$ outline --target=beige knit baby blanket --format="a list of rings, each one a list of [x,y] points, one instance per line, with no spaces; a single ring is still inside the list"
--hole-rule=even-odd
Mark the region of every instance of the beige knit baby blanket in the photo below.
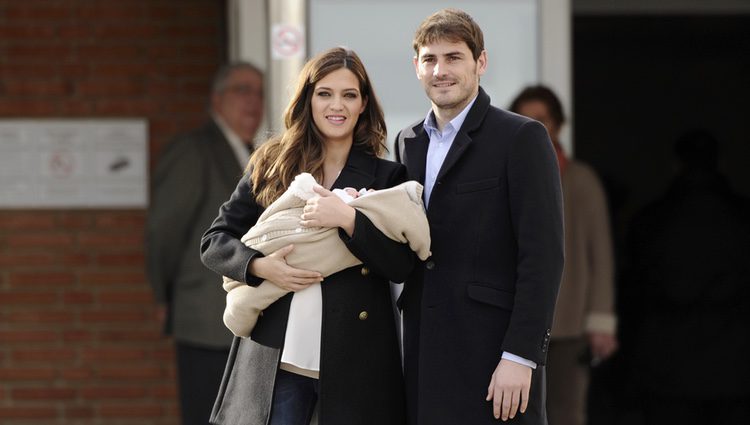
[[[298,175],[287,190],[263,212],[258,221],[241,239],[244,244],[267,255],[289,244],[294,244],[295,248],[286,258],[287,263],[296,268],[318,271],[325,276],[362,263],[346,247],[338,234],[338,228],[301,227],[299,223],[306,201],[317,195],[312,189],[316,182],[308,172]],[[392,188],[370,192],[350,201],[350,205],[369,218],[374,225],[390,239],[403,243],[407,243],[422,261],[431,256],[429,227],[421,198],[423,186],[415,181],[408,181]],[[223,286],[228,293],[223,319],[225,324],[236,336],[248,337],[263,310],[288,292],[267,280],[255,287],[224,277]]]

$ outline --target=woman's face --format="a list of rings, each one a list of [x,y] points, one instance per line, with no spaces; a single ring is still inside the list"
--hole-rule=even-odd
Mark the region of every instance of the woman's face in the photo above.
[[[326,143],[346,142],[351,143],[353,138],[353,134],[360,114],[365,110],[366,102],[359,90],[359,82],[354,73],[344,67],[332,72],[315,84],[311,106],[314,124],[323,135]]]

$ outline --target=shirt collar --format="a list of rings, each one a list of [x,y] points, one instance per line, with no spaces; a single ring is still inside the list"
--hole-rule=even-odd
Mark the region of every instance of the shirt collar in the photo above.
[[[451,120],[444,130],[444,131],[450,128],[457,131],[461,128],[471,108],[475,102],[478,96],[475,96],[459,114]],[[431,109],[428,113],[423,126],[431,137],[435,132],[440,133],[437,127],[436,119],[434,115],[434,111]]]
[[[242,140],[217,113],[212,113],[211,115],[214,121],[217,125],[224,135],[242,167],[246,165],[248,159],[250,154],[250,149]]]

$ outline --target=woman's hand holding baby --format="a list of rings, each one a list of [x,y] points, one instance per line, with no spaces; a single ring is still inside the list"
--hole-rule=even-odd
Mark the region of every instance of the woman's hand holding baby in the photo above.
[[[309,199],[304,208],[300,223],[303,227],[341,227],[350,237],[354,234],[355,210],[330,191],[319,185],[315,185],[313,189],[319,196]]]

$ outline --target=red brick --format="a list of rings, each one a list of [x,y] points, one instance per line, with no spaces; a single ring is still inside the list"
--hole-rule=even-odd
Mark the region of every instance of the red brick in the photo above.
[[[202,97],[209,93],[210,88],[208,83],[204,81],[190,81],[182,84],[182,88],[181,93],[190,95],[198,97]]]
[[[145,212],[143,213],[117,214],[100,214],[95,219],[95,225],[99,228],[116,229],[120,230],[125,229],[131,229],[142,230],[145,224],[146,218]]]
[[[144,239],[142,232],[114,233],[108,233],[98,232],[96,233],[80,233],[78,236],[78,241],[80,246],[88,248],[97,247],[112,248],[135,247],[139,248],[143,247]]]
[[[81,312],[80,317],[82,322],[87,324],[100,323],[119,323],[138,322],[142,322],[145,316],[143,313],[134,311],[113,311],[108,310],[104,311],[97,311]]]
[[[103,361],[119,361],[123,362],[130,361],[143,360],[146,356],[144,350],[120,348],[91,348],[89,349],[84,349],[82,353],[82,358],[84,362]]]
[[[67,230],[87,229],[92,226],[93,219],[92,214],[88,213],[71,212],[67,212],[62,214],[57,220],[58,226]]]
[[[97,298],[100,304],[132,304],[144,306],[153,304],[154,300],[151,291],[147,290],[142,291],[128,292],[103,292],[99,294]]]
[[[24,211],[22,212],[4,213],[0,214],[0,229],[5,230],[35,230],[54,229],[54,215],[49,213],[41,214]]]
[[[194,98],[176,101],[171,102],[166,105],[164,110],[168,112],[175,113],[181,113],[187,111],[194,110],[201,104],[205,104],[205,100],[198,97],[194,97]]]
[[[68,348],[51,348],[47,349],[15,349],[12,353],[12,357],[15,362],[62,362],[75,360],[76,356],[75,350]]]
[[[176,385],[174,383],[170,385],[160,385],[152,388],[152,396],[158,399],[174,399],[177,397],[178,393]]]
[[[189,25],[173,25],[165,26],[163,30],[165,35],[170,38],[176,38],[183,41],[192,39],[203,40],[210,39],[218,35],[216,26],[205,23],[207,24]]]
[[[162,44],[152,44],[144,47],[144,56],[158,63],[163,63],[167,61],[171,62],[178,61],[185,57],[177,46]]]
[[[15,39],[40,38],[52,37],[55,33],[54,27],[49,25],[32,25],[22,26],[0,25],[0,39],[6,39],[4,40]]]
[[[137,342],[152,342],[162,340],[164,337],[159,329],[154,325],[153,329],[148,330],[102,331],[99,336],[99,341],[104,342],[126,342],[130,344]]]
[[[193,76],[195,78],[200,78],[204,77],[206,80],[210,79],[214,72],[216,71],[217,65],[204,61],[203,63],[199,62],[192,62],[166,63],[161,66],[162,75],[175,78],[183,78],[187,75]]]
[[[174,346],[170,346],[163,349],[153,350],[153,358],[164,361],[169,361],[175,358]]]
[[[80,389],[80,393],[83,398],[95,400],[102,399],[135,399],[147,397],[147,390],[142,386],[128,386],[106,387],[96,386],[98,387],[87,387]]]
[[[78,82],[76,86],[76,93],[81,96],[88,97],[101,97],[124,96],[139,96],[145,92],[142,82],[133,80],[111,79],[105,79],[101,78],[99,79],[88,80]]]
[[[59,21],[65,20],[71,16],[71,7],[53,4],[47,2],[43,3],[37,3],[26,1],[24,2],[10,2],[5,8],[5,16],[11,22],[18,22],[27,19],[34,21],[46,20]]]
[[[8,267],[12,267],[16,269],[23,268],[53,265],[55,257],[51,254],[37,253],[20,254],[4,253],[0,253],[0,267],[6,268]]]
[[[154,99],[129,99],[125,98],[119,99],[114,99],[104,98],[95,102],[95,106],[94,113],[104,115],[149,115],[164,111],[164,105]]]
[[[98,286],[105,285],[138,285],[145,284],[147,280],[143,271],[138,272],[81,272],[79,275],[79,283],[83,285],[94,285]]]
[[[7,118],[8,117],[48,117],[52,115],[55,115],[57,110],[56,105],[48,100],[36,99],[26,99],[0,98],[0,114]]]
[[[79,367],[77,368],[63,368],[60,372],[61,377],[66,380],[79,381],[89,381],[94,375],[90,368]]]
[[[130,78],[143,78],[149,76],[159,76],[160,74],[154,70],[154,66],[152,63],[143,61],[135,61],[121,64],[103,63],[96,63],[92,64],[92,75],[105,75],[111,78],[127,77]]]
[[[0,305],[5,305],[9,306],[18,305],[46,305],[55,304],[58,299],[58,294],[47,292],[27,292],[3,291],[0,300]],[[26,286],[29,284],[22,279],[19,279],[17,285],[22,286]]]
[[[179,83],[174,80],[169,81],[151,81],[147,82],[146,93],[151,96],[173,96],[181,94],[181,88]],[[203,93],[204,97],[208,96],[207,91]],[[173,120],[170,120],[171,123],[174,123]]]
[[[67,330],[62,333],[62,338],[65,343],[75,342],[79,343],[92,341],[94,336],[92,332],[87,330]]]
[[[76,253],[64,253],[59,256],[59,263],[64,266],[69,267],[84,266],[93,264],[93,256],[88,254]]]
[[[126,40],[131,42],[146,41],[151,41],[158,38],[161,34],[159,26],[152,24],[143,24],[137,25],[130,24],[126,25],[112,25],[98,26],[91,29],[92,33],[97,39],[106,41],[119,40]]]
[[[142,52],[140,47],[130,44],[121,45],[103,44],[92,44],[88,45],[78,46],[76,49],[78,58],[81,60],[90,61],[111,60],[119,62],[130,62],[142,56]]]
[[[103,367],[98,370],[98,376],[103,379],[130,380],[136,380],[140,381],[146,379],[153,379],[162,378],[164,375],[162,368],[155,366],[146,366],[130,367],[121,365],[116,367]]]
[[[36,287],[54,287],[52,288],[68,287],[73,285],[75,281],[75,275],[70,272],[17,272],[9,274],[9,283],[13,286],[21,286],[25,288]]]
[[[29,44],[12,44],[6,47],[6,54],[8,59],[15,60],[39,60],[45,58],[54,57],[59,61],[69,60],[73,55],[73,48],[69,45],[58,43],[44,43],[39,41]]]
[[[0,381],[13,381],[36,380],[48,380],[55,377],[56,373],[54,368],[28,368],[15,367],[11,368],[0,368]]]
[[[147,12],[143,5],[144,2],[111,2],[93,3],[87,2],[84,7],[77,8],[75,14],[76,18],[85,21],[92,21],[97,23],[109,21],[122,22],[138,22],[147,16]]]
[[[86,101],[75,99],[62,99],[59,104],[59,111],[61,116],[90,116],[93,110],[93,107],[90,101]]]
[[[56,332],[48,331],[0,331],[0,343],[6,344],[7,343],[19,343],[42,342],[53,342],[58,340],[58,335]]]
[[[16,400],[47,400],[51,401],[62,400],[70,400],[75,398],[77,391],[72,388],[50,388],[47,387],[43,388],[25,388],[15,389],[11,391],[12,398]]]
[[[0,407],[0,419],[42,419],[55,418],[57,415],[57,409],[52,407]]]
[[[12,96],[29,96],[33,97],[54,96],[60,96],[69,94],[71,91],[70,86],[63,81],[59,80],[24,80],[20,81],[4,81],[5,93]]]
[[[72,323],[75,317],[75,313],[72,311],[52,311],[42,310],[40,311],[31,311],[13,312],[8,314],[8,320],[12,323],[16,324],[21,323],[29,324],[30,323],[36,324],[37,323],[53,323],[58,325]]]
[[[100,415],[104,418],[154,418],[162,415],[162,407],[158,404],[138,404],[130,402],[122,405],[104,405],[100,407]]]
[[[62,298],[64,304],[70,304],[77,305],[92,304],[94,301],[94,296],[91,292],[75,291],[72,291],[63,293]]]
[[[54,78],[60,75],[57,67],[49,66],[45,67],[32,63],[20,63],[15,62],[11,63],[0,63],[0,74],[5,76],[5,78],[11,77],[34,78]]]
[[[58,76],[66,78],[78,78],[87,76],[90,72],[89,66],[88,62],[74,62],[70,63],[61,63],[58,67],[56,64],[57,74]]]
[[[192,59],[211,59],[220,56],[221,52],[218,51],[215,45],[211,44],[204,44],[202,45],[195,45],[185,46],[181,48],[181,52],[188,57]]]
[[[145,262],[145,257],[143,253],[134,253],[130,254],[100,254],[97,258],[97,263],[101,266],[123,266],[142,267]]]
[[[80,406],[66,406],[64,416],[69,419],[86,419],[94,417],[94,410],[92,407]]]
[[[85,39],[90,37],[91,31],[91,24],[74,23],[72,24],[60,24],[57,29],[57,35],[63,39],[72,40]]]
[[[62,249],[72,247],[74,239],[72,235],[64,233],[38,233],[36,234],[30,234],[8,235],[6,242],[10,248],[49,248]]]

